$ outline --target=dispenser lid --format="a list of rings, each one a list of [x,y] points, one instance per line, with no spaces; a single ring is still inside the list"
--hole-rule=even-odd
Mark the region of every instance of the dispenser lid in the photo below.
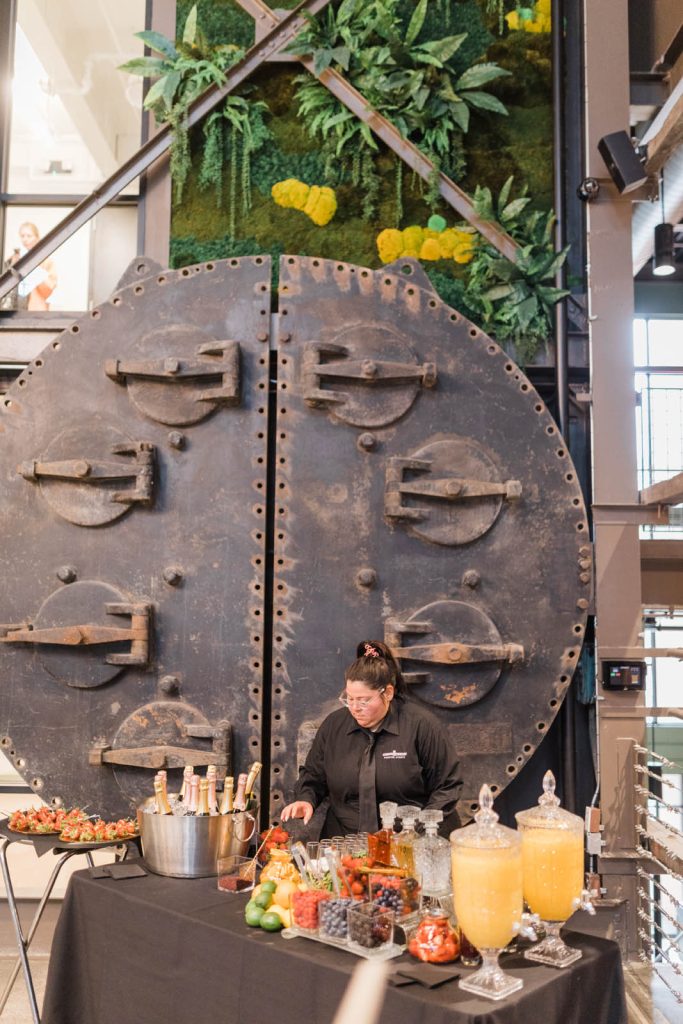
[[[479,810],[474,816],[475,824],[456,830],[450,834],[450,842],[457,847],[463,847],[485,849],[502,849],[520,846],[521,840],[517,832],[498,823],[499,817],[493,809],[493,797],[489,786],[485,784],[480,788],[479,799]]]
[[[551,771],[547,771],[543,778],[543,792],[539,798],[537,806],[516,813],[515,817],[519,828],[536,828],[555,829],[569,831],[583,831],[583,819],[561,808],[559,799],[555,794],[555,777]]]

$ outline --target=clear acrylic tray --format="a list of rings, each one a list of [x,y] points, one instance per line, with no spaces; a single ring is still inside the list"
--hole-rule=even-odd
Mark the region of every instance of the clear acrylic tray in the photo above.
[[[362,958],[382,961],[399,957],[405,950],[405,945],[398,945],[394,943],[387,943],[374,949],[362,947],[345,939],[338,939],[320,935],[314,932],[294,926],[282,930],[281,935],[285,938],[303,937],[353,954]]]

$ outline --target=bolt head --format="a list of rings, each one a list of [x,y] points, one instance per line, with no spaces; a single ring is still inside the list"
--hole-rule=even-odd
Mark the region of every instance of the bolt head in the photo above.
[[[77,573],[75,567],[67,565],[59,567],[56,574],[59,580],[66,584],[74,582],[77,577]]]
[[[363,587],[370,588],[376,584],[377,580],[377,574],[375,570],[368,567],[364,567],[357,572],[356,576],[356,580],[359,585]]]
[[[177,695],[180,691],[180,681],[178,677],[173,675],[167,675],[162,677],[159,683],[160,690],[165,694],[170,696]]]
[[[183,572],[179,567],[173,566],[169,566],[164,569],[163,574],[163,578],[166,583],[171,586],[176,586],[183,580]]]
[[[374,435],[368,432],[364,432],[359,437],[357,443],[359,448],[366,451],[371,451],[376,447],[377,441]]]
[[[168,435],[168,442],[171,447],[179,450],[185,447],[185,436],[181,432],[175,431],[171,431]]]
[[[472,588],[476,588],[479,584],[481,579],[480,574],[475,570],[471,569],[465,571],[462,578],[462,585]]]

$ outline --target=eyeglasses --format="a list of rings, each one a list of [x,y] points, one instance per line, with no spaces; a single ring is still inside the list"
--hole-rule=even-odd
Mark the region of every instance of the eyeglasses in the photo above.
[[[371,697],[367,698],[350,698],[345,694],[341,694],[338,699],[341,704],[345,707],[348,708],[353,705],[362,710],[369,706],[374,701],[375,697],[384,693],[385,689],[384,686]]]

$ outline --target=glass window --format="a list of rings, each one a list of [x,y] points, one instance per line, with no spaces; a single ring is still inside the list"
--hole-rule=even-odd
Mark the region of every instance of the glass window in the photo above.
[[[634,357],[638,370],[635,376],[635,385],[639,400],[636,411],[638,455],[638,481],[641,489],[668,478],[683,471],[683,320],[639,319],[634,322]],[[675,507],[670,510],[671,526],[645,526],[641,528],[641,536],[677,539],[683,538],[683,508]]]
[[[17,194],[87,194],[116,170],[140,145],[142,79],[117,70],[120,64],[143,53],[142,44],[133,34],[145,28],[145,0],[118,0],[114,4],[101,0],[62,0],[58,3],[36,3],[31,0],[19,0],[17,8],[8,191]],[[131,183],[127,191],[137,191],[137,183]]]
[[[118,206],[104,209],[80,229],[37,268],[7,298],[6,307],[31,311],[76,311],[86,310],[106,299],[113,290],[129,263],[136,256],[137,240],[137,207]],[[24,252],[64,217],[66,207],[43,206],[37,207],[11,206],[6,209],[6,231],[3,249],[5,263]]]

